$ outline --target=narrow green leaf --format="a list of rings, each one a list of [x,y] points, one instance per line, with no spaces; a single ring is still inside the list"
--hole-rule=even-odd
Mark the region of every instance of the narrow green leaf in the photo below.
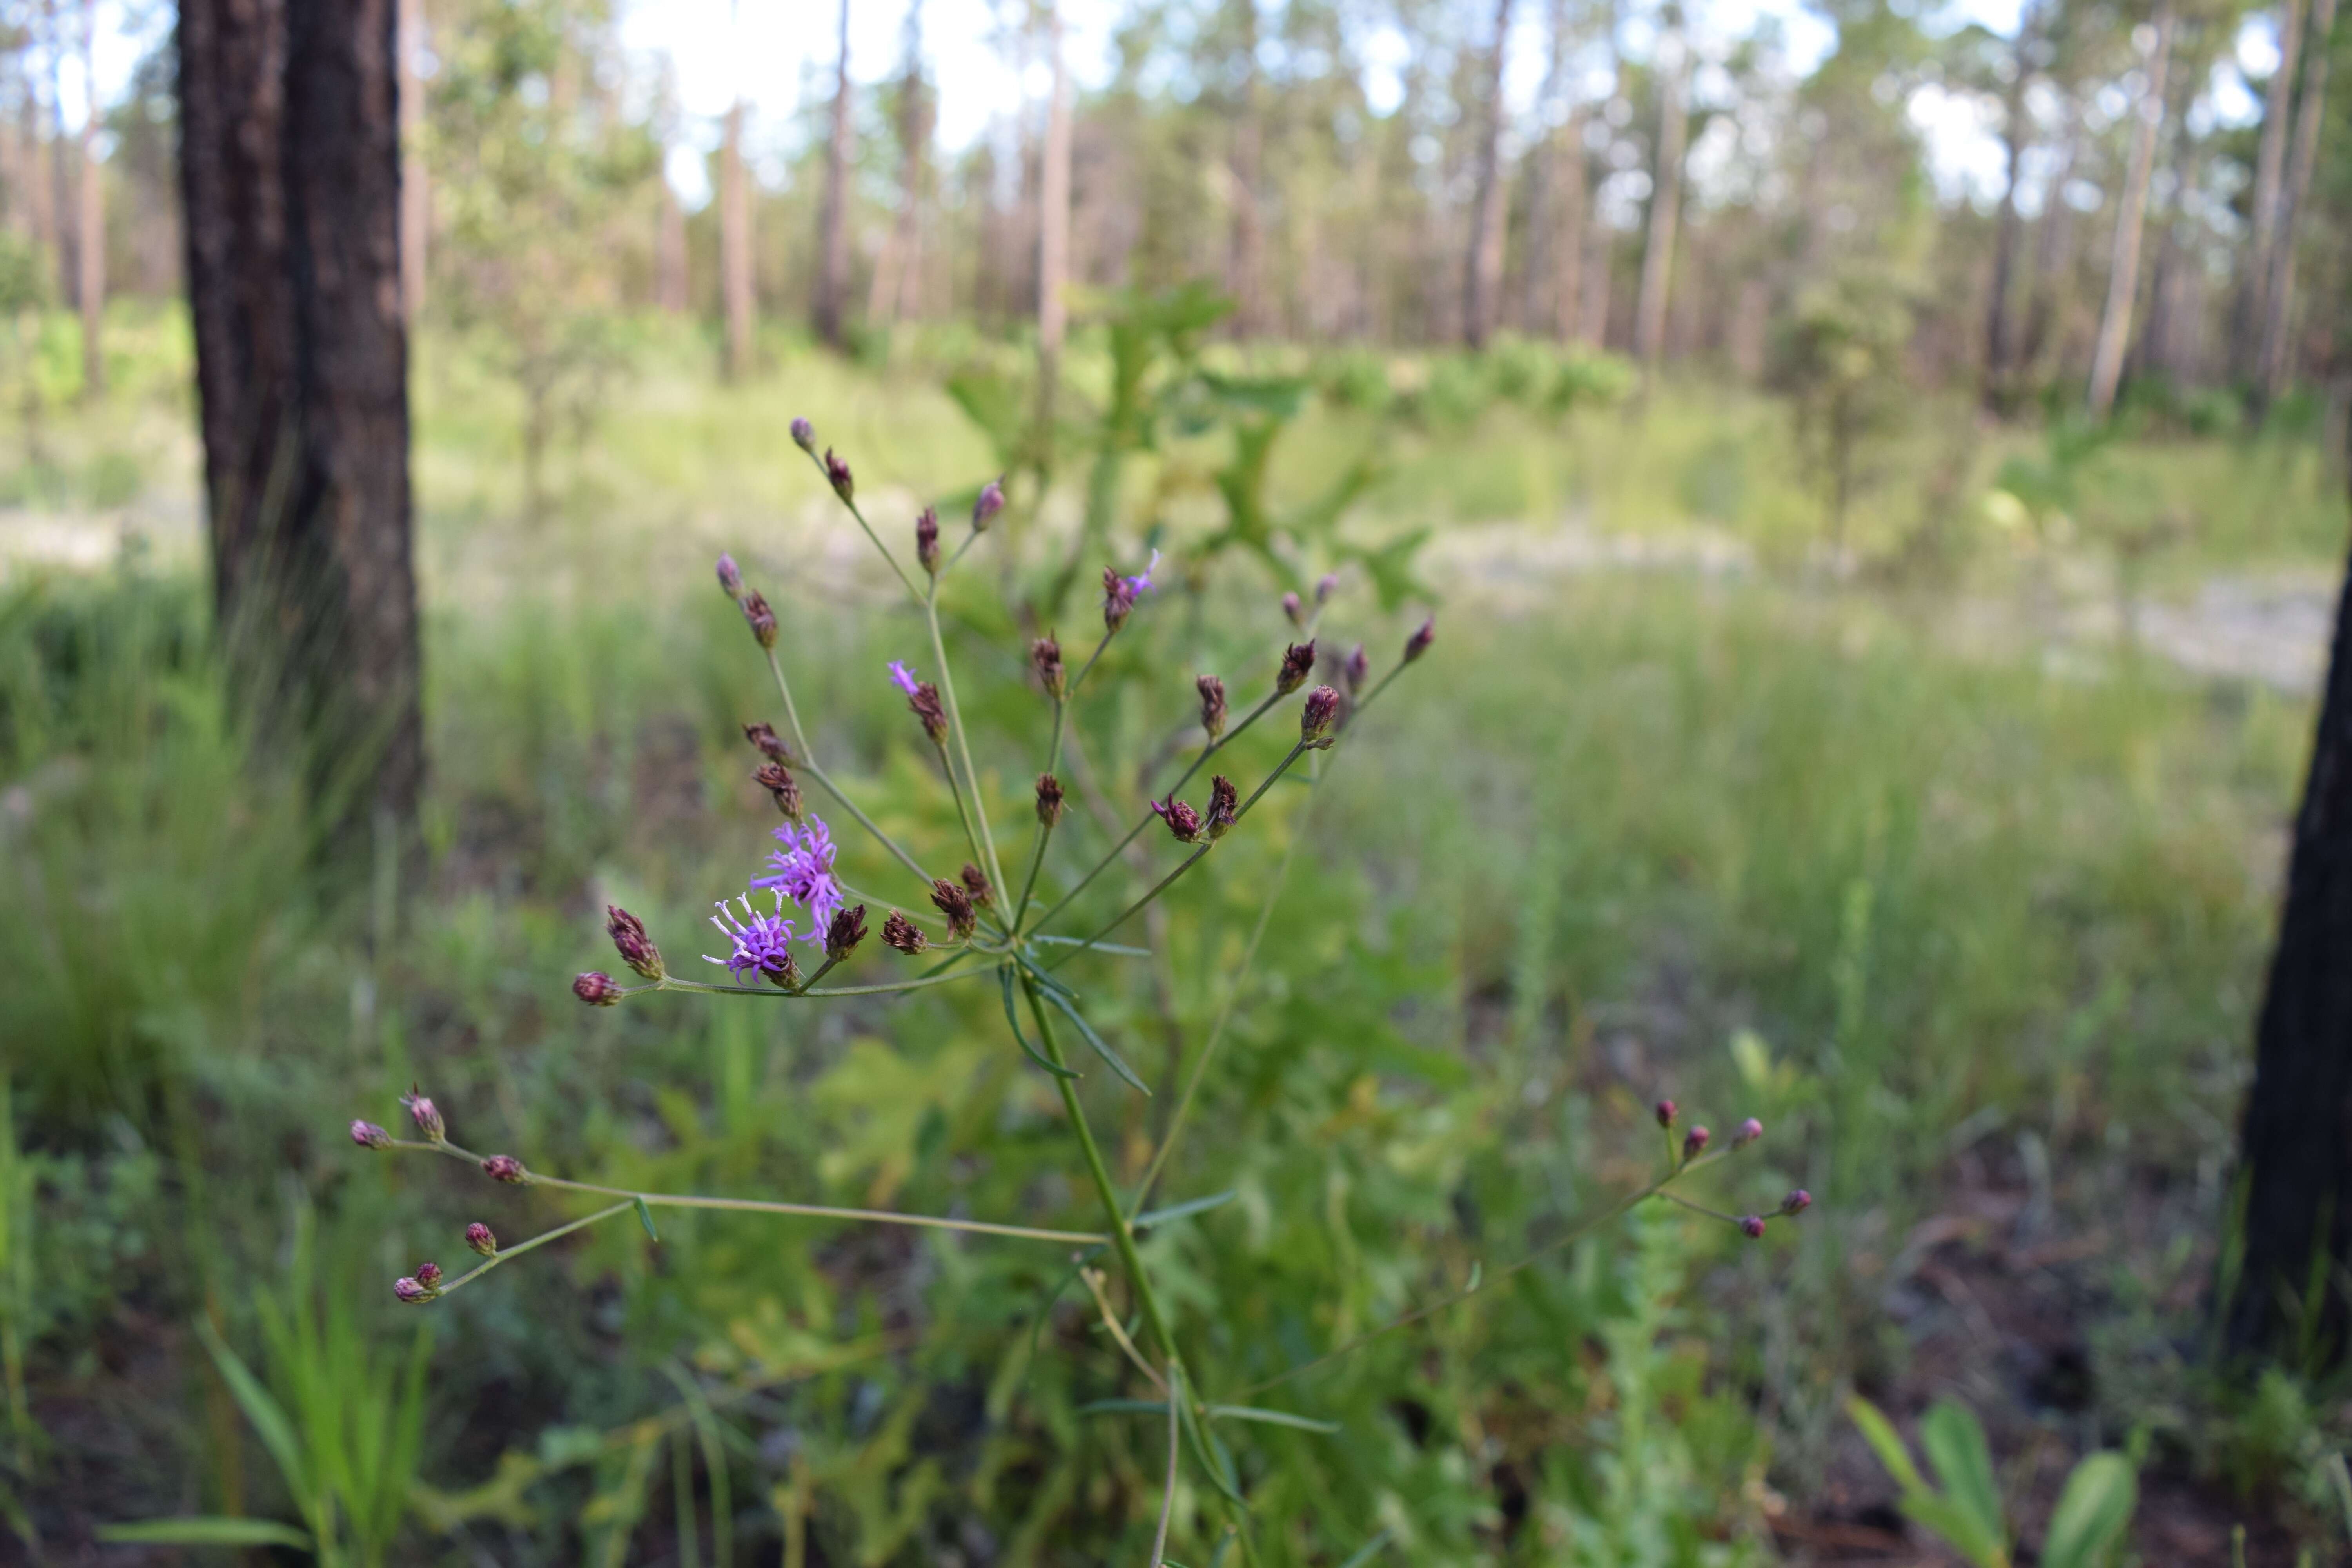
[[[635,1199],[635,1214],[649,1238],[658,1245],[660,1239],[655,1226],[649,1205],[641,1195]]]
[[[283,1409],[214,1329],[208,1319],[198,1317],[194,1329],[215,1361],[231,1393],[278,1464],[290,1494],[299,1500],[309,1496],[311,1489],[300,1444]]]
[[[1179,1401],[1180,1423],[1189,1447],[1218,1491],[1239,1507],[1246,1508],[1246,1500],[1241,1494],[1222,1450],[1213,1453],[1206,1436],[1188,1404]]]
[[[1382,1529],[1341,1564],[1339,1568],[1361,1568],[1381,1552],[1392,1540],[1394,1532],[1392,1529]]]
[[[1014,973],[1010,965],[1002,965],[998,971],[1006,1018],[1020,1048],[1031,1062],[1054,1077],[1069,1079],[1079,1079],[1082,1074],[1058,1066],[1044,1056],[1028,1040],[1021,1026],[1013,995]]]
[[[1151,1091],[1144,1082],[1108,1045],[1068,1000],[1057,993],[1049,991],[1046,994],[1048,999],[1073,1022],[1094,1050],[1118,1076],[1139,1092],[1150,1098]]]
[[[276,1521],[226,1516],[189,1516],[157,1519],[100,1526],[96,1532],[100,1541],[110,1543],[207,1546],[281,1546],[310,1552],[313,1538],[307,1532]]]
[[[2130,1461],[2119,1453],[2103,1450],[2087,1456],[2073,1469],[2052,1517],[2040,1559],[2044,1568],[2099,1568],[2127,1529],[2137,1505],[2137,1478]]]
[[[1310,1418],[1286,1412],[1251,1406],[1212,1405],[1207,1408],[1211,1418],[1239,1420],[1277,1426],[1322,1434],[1334,1434],[1341,1430],[1340,1423]]]
[[[1848,1415],[1892,1479],[1906,1494],[1931,1492],[1916,1466],[1903,1440],[1881,1410],[1857,1394],[1847,1401]]]
[[[1132,1216],[1129,1223],[1132,1228],[1139,1229],[1167,1224],[1222,1206],[1235,1200],[1238,1194],[1237,1189],[1229,1189],[1223,1192],[1150,1211]]]
[[[1151,956],[1150,949],[1097,942],[1091,945],[1090,951],[1126,956]],[[1034,942],[1056,945],[1076,946],[1085,945],[1083,939],[1061,935],[1038,934],[1026,939]]]
[[[1948,1398],[1933,1405],[1920,1421],[1920,1441],[1947,1498],[1973,1519],[1978,1530],[1973,1542],[1954,1542],[1974,1556],[1987,1548],[2005,1552],[2007,1533],[2003,1509],[1988,1440],[1979,1421],[1963,1405]]]
[[[1108,1414],[1147,1414],[1165,1415],[1167,1409],[1166,1402],[1113,1398],[1093,1401],[1077,1406],[1075,1413],[1082,1415]]]
[[[1066,984],[1059,981],[1049,973],[1024,960],[1016,960],[1023,974],[1046,990],[1074,1001],[1078,994]]]

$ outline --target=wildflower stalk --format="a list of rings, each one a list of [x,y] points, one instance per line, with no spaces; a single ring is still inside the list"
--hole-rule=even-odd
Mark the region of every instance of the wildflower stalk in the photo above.
[[[924,601],[927,626],[940,679],[940,693],[964,775],[973,795],[971,809],[979,828],[975,854],[984,851],[983,864],[999,896],[1007,886],[999,863],[977,773],[974,768],[949,664],[945,655],[937,608],[937,583]],[[973,821],[966,820],[967,838],[971,837]],[[954,769],[950,765],[949,772],[952,790]]]
[[[1075,676],[1055,698],[1052,730],[1045,772],[1052,775],[1059,771],[1068,704],[1118,629],[1108,629]],[[1031,901],[1054,824],[1041,821],[1024,883],[1013,917],[1013,929],[1016,934]],[[1115,857],[1135,835],[1131,833],[1112,853]]]
[[[1149,1568],[1162,1568],[1171,1520],[1179,1453],[1179,1400],[1181,1396],[1175,1363],[1171,1360],[1164,1381],[1169,1416],[1167,1436],[1168,1462],[1162,1499]]]
[[[866,520],[852,496],[843,494],[836,487],[835,493],[910,595],[919,605],[924,597]],[[817,456],[812,445],[803,447],[812,462],[832,486],[832,476],[827,473],[824,459]]]
[[[959,973],[943,973],[905,981],[868,985],[831,987],[789,991],[775,987],[719,985],[668,976],[646,985],[619,988],[618,994],[622,998],[651,992],[676,991],[730,996],[741,995],[790,999],[879,994],[903,992],[970,977],[982,971],[968,970]]]
[[[852,801],[815,761],[797,717],[788,684],[772,648],[767,651],[768,662],[783,701],[798,748],[796,763],[867,832],[928,888],[933,879],[921,865]]]
[[[504,1247],[465,1273],[444,1282],[437,1289],[437,1297],[445,1297],[473,1279],[511,1259],[562,1237],[626,1212],[635,1207],[635,1200],[626,1200],[565,1224],[515,1245]]]

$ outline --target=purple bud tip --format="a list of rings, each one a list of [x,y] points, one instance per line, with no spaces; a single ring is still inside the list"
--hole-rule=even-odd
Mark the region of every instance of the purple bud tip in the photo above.
[[[586,972],[576,976],[572,988],[576,996],[583,1002],[593,1006],[609,1006],[616,1005],[620,997],[620,989],[610,976],[601,972]]]
[[[1743,1121],[1734,1135],[1733,1147],[1738,1147],[1755,1142],[1763,1135],[1763,1126],[1759,1120],[1751,1117]]]
[[[716,569],[719,584],[730,597],[740,600],[744,591],[744,584],[738,565],[731,554],[723,552],[718,559]]]
[[[1325,604],[1338,586],[1339,577],[1337,572],[1326,574],[1317,584],[1315,589],[1315,598],[1318,605]]]
[[[1282,597],[1281,604],[1286,618],[1295,626],[1302,624],[1302,605],[1299,595],[1294,592],[1286,592]]]
[[[415,1276],[417,1282],[427,1289],[437,1289],[443,1277],[441,1268],[437,1264],[429,1261],[419,1266]]]
[[[916,692],[918,684],[917,677],[909,667],[902,661],[892,660],[887,667],[890,679],[902,692],[911,697]]]
[[[1403,662],[1410,663],[1421,658],[1433,643],[1433,616],[1426,619],[1409,637],[1403,651]]]
[[[498,1243],[494,1234],[486,1224],[478,1221],[470,1224],[466,1227],[465,1239],[469,1248],[478,1255],[484,1257],[495,1256],[498,1250]]]
[[[814,452],[814,435],[812,423],[806,417],[794,417],[791,422],[790,428],[793,439],[804,451]]]
[[[350,1125],[350,1134],[354,1143],[362,1147],[379,1150],[390,1147],[394,1142],[387,1131],[379,1125],[362,1120],[355,1120]]]
[[[1301,712],[1301,742],[1309,746],[1328,745],[1339,704],[1339,696],[1335,689],[1326,684],[1317,687],[1307,698]]]
[[[1683,1145],[1683,1158],[1686,1161],[1694,1158],[1706,1147],[1711,1136],[1708,1129],[1702,1124],[1692,1128],[1687,1133]]]
[[[1676,1120],[1677,1110],[1676,1103],[1672,1099],[1661,1099],[1655,1105],[1654,1113],[1657,1123],[1662,1129],[1671,1128]]]
[[[497,1154],[484,1158],[481,1162],[482,1170],[494,1180],[511,1184],[521,1184],[526,1179],[526,1173],[520,1162],[512,1155]]]
[[[429,1141],[436,1142],[443,1141],[445,1130],[444,1120],[432,1100],[421,1093],[414,1083],[410,1093],[402,1097],[402,1103],[408,1109],[416,1128]]]
[[[1783,1201],[1780,1211],[1783,1215],[1793,1216],[1801,1213],[1812,1204],[1812,1197],[1807,1190],[1800,1188],[1791,1191]]]
[[[1003,508],[1003,475],[983,486],[974,503],[971,515],[971,523],[974,532],[984,531],[990,521]]]
[[[1760,1239],[1765,1233],[1766,1223],[1763,1217],[1756,1215],[1748,1215],[1741,1217],[1736,1222],[1742,1233],[1751,1239]]]
[[[436,1292],[429,1289],[414,1277],[404,1277],[397,1279],[394,1287],[394,1293],[401,1302],[408,1304],[421,1304],[431,1300]]]

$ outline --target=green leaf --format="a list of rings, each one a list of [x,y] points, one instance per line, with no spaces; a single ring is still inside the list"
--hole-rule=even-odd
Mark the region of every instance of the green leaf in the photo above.
[[[1030,1043],[1022,1029],[1013,996],[1013,971],[1010,965],[1000,965],[998,970],[1005,1016],[1019,1047],[1031,1062],[1051,1075],[1060,1079],[1075,1079],[1083,1076],[1073,1070],[1058,1066],[1044,1056]]]
[[[298,1500],[309,1497],[311,1489],[300,1444],[283,1409],[214,1329],[208,1319],[198,1317],[195,1331],[215,1361],[233,1395],[278,1464],[289,1493]]]
[[[655,1226],[650,1209],[644,1197],[639,1196],[635,1199],[635,1214],[649,1238],[658,1245],[660,1239]]]
[[[1151,1091],[1139,1077],[1112,1050],[1067,999],[1056,992],[1047,991],[1047,998],[1070,1019],[1097,1055],[1124,1080],[1139,1092],[1150,1098]]]
[[[1088,943],[1083,939],[1065,935],[1037,934],[1026,939],[1033,942],[1055,945],[1086,946],[1090,952],[1129,956],[1151,956],[1150,949],[1100,942]]]
[[[1394,1530],[1391,1528],[1381,1531],[1341,1564],[1339,1568],[1361,1568],[1385,1549],[1394,1536]]]
[[[1323,1434],[1334,1434],[1341,1430],[1340,1423],[1311,1418],[1286,1412],[1257,1407],[1221,1405],[1211,1405],[1207,1413],[1213,1419],[1231,1419],[1278,1426]]]
[[[1857,1394],[1847,1401],[1848,1415],[1888,1473],[1906,1494],[1931,1492],[1899,1435],[1881,1411]]]
[[[188,1516],[151,1520],[100,1526],[96,1532],[100,1541],[110,1543],[206,1546],[283,1546],[303,1551],[313,1549],[310,1533],[276,1521],[226,1516]]]
[[[2085,1457],[2071,1473],[2050,1522],[2040,1560],[2044,1568],[2094,1568],[2105,1562],[2127,1528],[2137,1507],[2137,1479],[2132,1464],[2121,1454],[2104,1450]]]
[[[1229,1189],[1223,1192],[1136,1215],[1129,1222],[1132,1229],[1141,1229],[1166,1224],[1222,1206],[1235,1200],[1238,1195],[1237,1189]]]
[[[1977,1525],[1976,1541],[1954,1541],[1977,1560],[1984,1562],[1984,1550],[2005,1552],[2008,1533],[1989,1444],[1979,1421],[1963,1405],[1952,1400],[1938,1400],[1926,1414],[1920,1422],[1920,1440],[1946,1496]]]
[[[1118,1398],[1093,1401],[1077,1406],[1075,1413],[1081,1415],[1113,1414],[1148,1414],[1165,1415],[1168,1407],[1164,1401],[1149,1401]]]

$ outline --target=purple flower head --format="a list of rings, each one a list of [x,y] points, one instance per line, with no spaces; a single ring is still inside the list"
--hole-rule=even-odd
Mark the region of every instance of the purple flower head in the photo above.
[[[579,1000],[592,1006],[616,1006],[620,998],[620,990],[607,973],[592,971],[576,975],[572,989]]]
[[[1809,1192],[1801,1188],[1791,1191],[1783,1201],[1779,1213],[1785,1216],[1795,1216],[1811,1205],[1812,1199]]]
[[[740,984],[749,984],[754,977],[764,977],[780,985],[790,985],[797,977],[797,968],[789,951],[793,936],[793,922],[778,914],[761,914],[752,910],[747,895],[735,900],[743,911],[740,919],[724,900],[715,905],[719,912],[710,922],[730,940],[731,951],[724,959],[703,955],[708,962],[726,967]],[[778,910],[782,909],[782,896],[776,894]]]
[[[1763,1134],[1763,1126],[1759,1119],[1751,1117],[1746,1120],[1735,1132],[1730,1146],[1737,1149],[1759,1139]]]
[[[390,1147],[393,1142],[390,1134],[382,1126],[362,1120],[355,1120],[351,1123],[350,1133],[354,1143],[362,1147],[378,1150]]]
[[[918,679],[913,670],[903,661],[892,660],[887,668],[890,679],[905,694],[912,696],[917,689]]]
[[[418,1266],[415,1279],[427,1289],[437,1289],[443,1278],[443,1273],[438,1264],[429,1261]]]
[[[1300,597],[1296,592],[1286,592],[1281,598],[1281,606],[1286,617],[1294,626],[1303,626],[1303,608]]]
[[[1683,1144],[1682,1158],[1685,1163],[1694,1159],[1706,1148],[1711,1136],[1708,1129],[1702,1124],[1691,1128],[1686,1134]]]
[[[768,855],[769,873],[751,879],[751,888],[771,891],[803,906],[810,916],[809,942],[822,944],[830,921],[843,902],[843,892],[833,870],[835,850],[824,821],[811,813],[800,826],[787,821],[772,831],[781,848]]]
[[[790,429],[793,440],[803,450],[814,453],[814,432],[812,423],[803,416],[797,416],[791,421]]]
[[[971,516],[971,525],[974,532],[983,531],[993,518],[1003,508],[1003,475],[983,486],[974,502]]]
[[[730,597],[740,600],[744,593],[744,584],[737,563],[730,553],[723,552],[718,559],[716,569],[718,580],[722,588]]]
[[[439,1291],[427,1288],[414,1277],[403,1277],[395,1280],[394,1289],[396,1299],[405,1304],[422,1304],[434,1299]]]
[[[1187,803],[1175,799],[1172,795],[1166,800],[1151,800],[1148,802],[1150,809],[1165,822],[1176,841],[1186,844],[1195,843],[1200,837],[1202,830],[1202,821],[1198,812]]]
[[[1425,654],[1434,640],[1433,616],[1430,616],[1409,637],[1404,647],[1402,658],[1404,663],[1413,662]]]
[[[1748,1215],[1738,1218],[1736,1223],[1743,1234],[1751,1239],[1760,1239],[1766,1232],[1766,1224],[1762,1215]]]
[[[401,1098],[401,1101],[408,1110],[418,1131],[427,1140],[434,1142],[443,1142],[445,1134],[444,1119],[432,1100],[413,1083],[411,1091]]]
[[[1104,574],[1104,616],[1107,628],[1115,632],[1125,621],[1141,593],[1154,590],[1152,576],[1161,558],[1161,552],[1155,549],[1144,572],[1131,576],[1118,574],[1114,568],[1106,567]]]
[[[1359,694],[1369,674],[1369,658],[1362,644],[1358,642],[1348,656],[1342,667],[1342,674],[1349,697]]]
[[[1161,558],[1161,552],[1156,549],[1152,552],[1150,560],[1143,573],[1125,579],[1132,592],[1137,594],[1154,589],[1153,575]]]
[[[498,1243],[495,1235],[487,1224],[478,1221],[469,1224],[465,1230],[465,1238],[469,1248],[479,1256],[488,1257],[495,1256],[498,1250]]]
[[[1326,574],[1315,585],[1315,601],[1319,605],[1327,602],[1339,584],[1339,574],[1335,572]]]
[[[525,1168],[516,1157],[506,1154],[497,1154],[482,1158],[480,1165],[485,1173],[494,1180],[509,1184],[522,1184],[528,1179]]]

